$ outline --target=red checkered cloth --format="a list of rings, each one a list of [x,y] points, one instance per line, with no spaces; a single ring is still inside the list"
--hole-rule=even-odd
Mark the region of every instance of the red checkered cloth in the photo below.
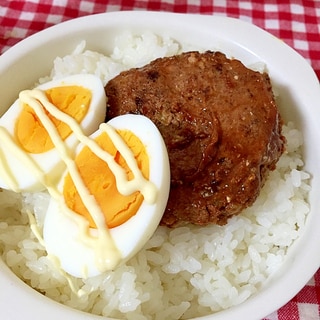
[[[280,38],[297,51],[310,63],[320,79],[320,1],[291,0],[277,1],[269,0],[263,2],[259,0],[252,1],[200,0],[179,1],[169,0],[160,1],[136,0],[81,0],[29,0],[25,1],[15,0],[0,0],[0,54],[22,39],[40,30],[69,19],[94,13],[122,10],[150,10],[189,13],[212,14],[233,17],[248,21],[266,30]]]
[[[201,14],[227,16],[241,19],[252,23],[268,31],[288,44],[303,56],[311,65],[320,80],[320,1],[290,0],[277,1],[273,0],[262,1],[258,0],[251,1],[207,0],[191,0],[187,1],[177,0],[150,1],[146,0],[63,0],[29,0],[25,1],[13,0],[0,0],[0,54],[26,37],[36,32],[66,20],[95,13],[124,10],[147,10],[186,13],[197,13]],[[277,311],[265,318],[265,320],[320,320],[320,271],[319,269],[306,286],[289,302]]]

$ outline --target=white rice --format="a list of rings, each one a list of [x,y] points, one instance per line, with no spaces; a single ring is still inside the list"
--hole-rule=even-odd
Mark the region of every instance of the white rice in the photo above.
[[[134,258],[114,271],[86,280],[72,279],[73,285],[84,293],[80,297],[73,293],[67,280],[47,257],[44,249],[30,229],[27,211],[30,210],[40,217],[45,212],[48,201],[48,194],[42,193],[21,195],[6,191],[0,192],[0,253],[3,259],[16,275],[34,288],[52,299],[74,308],[95,314],[123,319],[185,319],[213,313],[241,303],[260,289],[269,277],[282,265],[292,245],[303,231],[309,208],[307,200],[309,189],[309,174],[303,171],[303,161],[301,156],[302,136],[292,123],[287,123],[282,130],[287,139],[286,151],[278,162],[277,169],[271,173],[255,204],[240,215],[231,219],[227,225],[202,227],[190,226],[171,229],[160,226],[145,247]],[[169,38],[160,38],[152,34],[146,34],[140,37],[127,33],[118,39],[113,53],[108,57],[96,52],[85,50],[85,43],[80,44],[72,54],[54,61],[54,67],[49,78],[57,78],[76,73],[92,73],[98,75],[104,84],[121,71],[132,67],[144,65],[157,57],[172,55],[185,50],[181,45]],[[49,80],[43,77],[40,82]]]

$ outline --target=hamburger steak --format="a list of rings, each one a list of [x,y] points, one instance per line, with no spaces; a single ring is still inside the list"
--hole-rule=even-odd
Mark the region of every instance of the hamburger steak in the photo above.
[[[171,188],[168,203],[161,224],[172,227],[186,223],[205,225],[209,223],[225,224],[230,217],[239,213],[254,202],[257,197],[269,171],[275,169],[276,164],[284,149],[284,138],[281,133],[282,122],[274,98],[269,77],[266,73],[262,74],[248,69],[237,59],[229,59],[222,53],[209,51],[204,53],[189,52],[179,55],[155,60],[144,67],[125,71],[107,83],[105,90],[108,98],[107,120],[119,115],[128,113],[145,115],[153,121],[161,133],[168,149],[171,171]]]

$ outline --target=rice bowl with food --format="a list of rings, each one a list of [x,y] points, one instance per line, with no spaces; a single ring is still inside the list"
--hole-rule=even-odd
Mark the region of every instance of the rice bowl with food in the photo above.
[[[32,76],[24,74],[2,104],[3,110],[10,106],[20,91],[38,84],[76,74],[92,74],[100,78],[103,85],[124,70],[143,66],[156,58],[175,55],[190,50],[205,50],[222,51],[230,57],[239,59],[248,67],[262,72],[266,69],[270,75],[277,101],[284,120],[283,131],[286,141],[285,151],[278,162],[276,170],[271,171],[255,203],[240,214],[231,218],[226,225],[193,226],[187,225],[171,229],[160,225],[151,238],[136,255],[113,270],[87,279],[66,275],[47,254],[41,240],[44,215],[50,199],[47,192],[30,192],[16,193],[4,190],[0,194],[0,224],[1,256],[3,261],[20,279],[43,295],[70,308],[65,309],[54,303],[51,308],[75,315],[74,319],[90,317],[94,315],[120,319],[187,319],[201,317],[213,319],[231,319],[233,311],[253,319],[257,317],[244,309],[264,294],[268,296],[282,275],[292,276],[289,262],[295,260],[294,270],[302,261],[296,262],[296,257],[307,240],[305,235],[315,217],[314,208],[316,200],[312,192],[316,183],[316,170],[311,158],[314,151],[306,138],[315,137],[314,117],[311,113],[312,107],[306,105],[290,95],[290,86],[297,87],[295,82],[287,84],[282,76],[283,70],[279,69],[278,62],[263,55],[264,49],[246,48],[244,43],[252,41],[244,39],[241,45],[229,39],[222,39],[220,34],[212,35],[210,47],[201,38],[209,35],[196,30],[187,38],[182,36],[181,28],[175,27],[178,31],[161,30],[159,20],[150,31],[142,31],[144,25],[133,28],[122,26],[115,32],[106,33],[105,48],[100,41],[93,41],[88,34],[76,33],[78,26],[69,24],[76,34],[70,33],[67,48],[58,52],[53,52],[43,60],[43,67]],[[262,309],[258,317],[265,316],[280,306],[285,300]],[[14,61],[21,54],[18,46],[4,55],[10,66],[10,52]],[[1,79],[15,79],[14,68],[1,71]],[[103,15],[92,28],[94,33],[103,28]],[[292,289],[286,299],[290,298],[306,279],[301,279]],[[227,19],[216,19],[216,24],[242,23]],[[4,265],[0,281],[7,281],[7,270]],[[37,36],[32,38],[35,55],[37,50]],[[310,267],[314,272],[319,264],[315,262]],[[310,86],[318,90],[312,95],[319,95],[319,88]],[[175,26],[174,15],[168,15],[173,19],[171,23]],[[311,277],[313,273],[306,273],[305,278]],[[279,41],[269,37],[267,41]],[[301,63],[298,56],[289,51]],[[289,49],[283,46],[284,54]],[[309,68],[305,74],[309,78]],[[245,24],[242,28],[251,28]],[[85,312],[78,313],[72,309]],[[254,29],[258,33],[262,31]]]

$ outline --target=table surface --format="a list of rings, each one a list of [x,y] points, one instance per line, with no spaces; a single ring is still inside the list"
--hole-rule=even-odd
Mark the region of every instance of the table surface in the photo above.
[[[278,37],[302,55],[311,65],[320,80],[320,1],[290,0],[275,1],[269,0],[262,2],[258,0],[253,1],[201,0],[178,1],[170,0],[126,0],[25,0],[0,0],[0,55],[21,40],[32,34],[55,24],[78,17],[97,13],[124,10],[146,10],[226,16],[237,18],[250,22]],[[320,271],[319,269],[306,285],[294,298],[281,308],[264,319],[268,320],[320,320]]]

